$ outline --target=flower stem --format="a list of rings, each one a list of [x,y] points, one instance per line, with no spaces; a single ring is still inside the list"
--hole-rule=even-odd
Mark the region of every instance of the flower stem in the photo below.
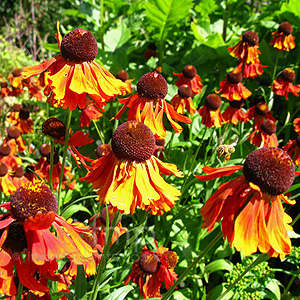
[[[97,124],[95,120],[93,120],[94,125],[98,134],[100,139],[101,139],[102,144],[105,144],[104,137]]]
[[[170,287],[170,288],[163,297],[162,300],[165,300],[169,298],[175,289],[180,283],[189,273],[199,262],[214,245],[219,241],[222,236],[222,231],[220,231],[216,236],[209,244],[199,255],[185,270],[174,284],[174,285]]]
[[[70,134],[69,130],[71,121],[72,111],[68,110],[67,120],[66,125],[66,132],[64,144],[63,153],[63,157],[61,169],[59,184],[58,191],[58,195],[57,199],[58,203],[58,208],[57,213],[60,214],[61,198],[62,183],[64,175],[64,170],[66,159],[68,146],[68,142]]]
[[[18,291],[16,296],[16,300],[21,300],[22,295],[23,291],[23,284],[22,286],[21,282],[19,282],[18,287]]]
[[[269,255],[267,254],[260,254],[245,270],[245,271],[241,273],[235,281],[230,285],[229,286],[226,291],[219,296],[216,300],[220,300],[228,294],[238,283],[246,274],[248,272],[252,269],[259,264],[268,260],[269,259]]]
[[[50,145],[51,143],[50,159],[50,167],[49,182],[50,187],[53,192],[53,184],[52,180],[53,170],[54,152],[54,145],[55,145],[53,140],[51,139]]]

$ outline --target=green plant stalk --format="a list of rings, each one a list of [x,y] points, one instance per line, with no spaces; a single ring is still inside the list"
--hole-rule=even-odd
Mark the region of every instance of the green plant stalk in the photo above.
[[[199,262],[214,245],[219,241],[222,236],[222,231],[220,231],[217,235],[209,244],[199,255],[186,269],[180,276],[176,282],[170,288],[163,297],[162,300],[165,300],[169,298],[175,289],[180,283],[189,273]]]
[[[104,137],[97,124],[95,120],[93,120],[94,125],[98,134],[100,139],[101,139],[102,144],[105,144]]]
[[[18,287],[18,291],[16,296],[16,300],[21,300],[22,295],[23,291],[23,284],[22,286],[21,282],[19,282]]]
[[[242,278],[252,269],[259,264],[268,260],[269,259],[269,255],[267,254],[261,254],[245,269],[246,270],[242,272],[234,282],[230,285],[229,286],[226,291],[219,296],[216,300],[220,300],[227,295]]]
[[[99,287],[101,281],[101,277],[105,269],[107,261],[108,261],[108,256],[111,242],[113,233],[117,223],[119,219],[120,213],[121,212],[117,211],[112,222],[112,226],[110,228],[109,223],[108,209],[106,204],[106,212],[107,216],[106,221],[106,237],[107,237],[103,251],[103,252],[100,263],[97,268],[97,273],[96,278],[94,281],[93,287],[91,295],[89,299],[91,300],[95,300],[97,299],[98,289],[98,285]]]
[[[278,63],[281,52],[282,51],[278,51],[277,54],[275,63],[273,72],[272,77],[271,83],[273,84],[273,82],[274,82],[277,70]],[[272,91],[272,89],[270,89],[270,94],[267,100],[268,102],[267,104],[269,105],[271,101]],[[269,107],[269,109],[270,111],[272,107]]]
[[[54,145],[55,145],[53,140],[51,139],[50,145],[51,143],[50,159],[50,166],[49,183],[50,187],[53,192],[53,181],[52,183],[53,169],[54,153]]]
[[[60,214],[61,198],[62,182],[63,180],[64,170],[66,159],[67,154],[68,144],[70,133],[69,131],[70,127],[72,112],[73,111],[68,110],[67,120],[66,125],[66,132],[64,144],[63,153],[63,157],[60,175],[60,177],[58,189],[58,198],[57,196],[58,208],[57,213]]]

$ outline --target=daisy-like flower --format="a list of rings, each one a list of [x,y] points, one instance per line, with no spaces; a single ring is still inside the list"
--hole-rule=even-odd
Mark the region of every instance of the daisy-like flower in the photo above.
[[[22,70],[18,68],[16,68],[12,73],[12,74],[8,76],[8,80],[12,89],[11,90],[9,95],[17,97],[26,91],[23,88],[23,86],[21,74]]]
[[[13,106],[12,110],[8,116],[7,117],[9,122],[19,130],[21,134],[25,134],[33,132],[33,122],[30,118],[30,112],[28,108],[24,107],[23,107],[19,104],[17,104]]]
[[[300,135],[298,135],[298,136],[295,140],[291,140],[286,144],[288,145],[283,146],[283,150],[287,152],[292,159],[294,163],[298,166],[300,166]]]
[[[259,102],[259,103],[255,105],[250,108],[247,114],[247,118],[250,120],[254,119],[253,120],[253,129],[258,130],[262,129],[261,128],[262,123],[266,120],[271,120],[275,122],[276,120],[272,115],[268,108],[268,105],[264,102]]]
[[[221,88],[215,92],[217,93],[221,93],[221,97],[223,97],[229,100],[230,101],[241,101],[241,99],[246,99],[253,93],[247,89],[242,83],[243,76],[240,70],[239,69],[235,69],[227,74],[226,78],[222,81],[220,83]]]
[[[221,99],[218,95],[214,94],[211,94],[206,97],[204,106],[198,110],[199,113],[202,117],[201,123],[207,127],[209,128],[214,127],[221,127],[222,125],[222,116],[220,110],[221,103]]]
[[[97,193],[100,203],[106,203],[126,214],[133,214],[137,207],[150,212],[155,215],[161,215],[165,211],[169,211],[181,194],[177,189],[166,183],[160,173],[167,175],[173,174],[178,177],[182,177],[182,172],[178,171],[177,167],[172,164],[164,163],[153,155],[155,148],[155,139],[153,133],[147,126],[140,122],[132,120],[122,124],[117,128],[113,135],[111,143],[112,147],[111,153],[100,158],[92,162],[92,170],[85,177],[81,179],[91,183],[94,189],[99,189]]]
[[[272,120],[265,120],[261,125],[260,129],[255,129],[257,130],[252,131],[248,138],[251,144],[256,145],[254,146],[260,147],[263,141],[263,146],[266,147],[278,147],[278,139],[275,133],[277,128],[275,122]]]
[[[96,149],[96,154],[97,158],[100,158],[106,155],[109,155],[111,152],[111,148],[109,144],[103,144],[99,145]]]
[[[240,101],[231,101],[229,104],[229,105],[222,114],[222,118],[225,123],[228,123],[236,125],[239,123],[237,122],[248,122],[247,114],[242,108],[244,104],[244,101],[242,100]]]
[[[102,112],[106,111],[101,108],[97,108],[94,103],[94,102],[90,100],[87,97],[86,102],[86,107],[83,109],[82,109],[79,120],[79,125],[81,128],[84,127],[89,127],[92,120],[97,120],[101,118],[99,117],[103,116],[103,114]]]
[[[135,79],[129,79],[129,75],[127,71],[123,70],[122,70],[118,72],[116,76],[117,79],[121,79],[120,80],[128,85],[128,93],[131,93],[132,91],[131,82]]]
[[[279,26],[277,31],[271,34],[274,35],[272,40],[270,44],[272,46],[275,48],[279,51],[289,51],[295,48],[295,44],[294,39],[296,38],[292,35],[293,29],[292,25],[288,22],[284,22],[279,25]]]
[[[288,100],[288,93],[290,93],[291,92],[294,96],[299,97],[300,88],[300,84],[295,85],[294,86],[292,82],[295,80],[295,73],[292,69],[288,68],[284,69],[286,70],[283,70],[278,79],[274,81],[273,85],[271,86],[274,93],[281,96],[285,96],[285,99]]]
[[[296,133],[300,134],[300,118],[296,118],[296,120],[295,118],[293,122],[294,126],[294,129]]]
[[[172,286],[177,279],[177,275],[174,270],[174,269],[177,264],[178,260],[178,256],[174,251],[170,251],[166,248],[162,246],[158,247],[156,241],[157,251],[150,251],[146,245],[142,250],[140,258],[134,262],[132,267],[132,271],[124,282],[126,286],[131,280],[138,285],[140,293],[145,299],[155,297],[161,298],[161,288],[163,281],[167,290]]]
[[[88,31],[84,29],[74,29],[62,38],[59,29],[59,22],[58,22],[56,35],[59,49],[61,53],[57,55],[53,58],[39,65],[24,68],[22,74],[24,79],[43,73],[45,71],[49,71],[48,82],[44,92],[46,95],[50,95],[49,101],[56,104],[64,109],[74,110],[78,107],[83,110],[86,105],[86,97],[88,93],[96,104],[98,108],[104,106],[105,102],[118,95],[125,95],[128,91],[128,85],[117,79],[108,71],[94,61],[96,57],[98,50],[97,42],[94,36]]]
[[[202,92],[202,88],[203,84],[201,83],[201,79],[199,75],[197,73],[197,69],[192,65],[186,65],[184,68],[182,73],[172,73],[177,76],[178,76],[178,81],[176,82],[176,86],[180,87],[180,86],[185,84],[189,86],[192,90],[192,94],[191,97]]]
[[[5,280],[0,280],[0,291],[5,294],[9,294],[16,289],[13,278],[14,274],[13,265],[20,281],[26,288],[34,291],[47,292],[50,288],[38,282],[35,278],[36,272],[39,271],[38,276],[42,276],[49,272],[49,264],[58,259],[66,257],[78,264],[83,264],[86,260],[92,259],[94,251],[90,245],[83,240],[80,235],[85,235],[91,231],[89,227],[67,221],[56,214],[57,208],[57,199],[48,186],[38,180],[33,180],[33,182],[29,182],[17,190],[11,197],[11,201],[0,205],[10,212],[0,216],[0,238],[2,251],[0,251],[0,276]],[[52,225],[57,234],[49,230]],[[24,262],[21,254],[24,254],[26,263]]]
[[[196,109],[194,105],[191,97],[193,92],[192,91],[191,87],[186,84],[182,85],[178,88],[178,93],[172,98],[171,103],[173,106],[176,112],[180,114],[184,114],[185,109],[193,116],[196,111]]]
[[[0,161],[0,191],[4,193],[5,197],[6,196],[13,194],[16,190],[16,189],[15,185],[12,183],[11,179],[11,177],[9,174],[9,169],[6,163]]]
[[[9,91],[8,85],[6,81],[1,81],[0,84],[1,89],[0,94],[1,97],[3,98],[9,95],[10,93],[10,89]]]
[[[3,141],[3,143],[6,143],[10,146],[12,155],[16,155],[18,153],[16,152],[22,153],[26,148],[24,141],[22,137],[19,129],[14,126],[7,128],[7,136]]]
[[[28,78],[22,81],[24,87],[27,87],[29,94],[30,98],[36,98],[36,100],[41,101],[43,98],[44,97],[41,91],[42,90],[42,86],[39,85],[37,79],[33,80],[32,78]]]
[[[119,102],[123,104],[123,106],[117,114],[115,118],[120,119],[126,108],[129,107],[128,116],[128,120],[134,120],[142,122],[150,128],[154,134],[156,138],[165,138],[167,134],[163,122],[163,114],[165,113],[169,121],[176,132],[180,133],[183,129],[179,124],[174,121],[175,120],[189,124],[193,121],[189,118],[181,115],[174,110],[173,106],[166,102],[165,97],[168,92],[168,86],[164,77],[160,74],[156,72],[150,72],[143,75],[140,79],[137,85],[137,93],[125,99],[119,99]]]
[[[216,169],[206,166],[202,170],[209,175],[199,176],[195,176],[200,180],[210,180],[224,176],[228,176],[239,170],[243,170],[243,175],[236,178],[219,186],[218,190],[209,198],[201,209],[201,213],[204,221],[201,227],[211,232],[216,222],[222,220],[222,229],[224,237],[227,238],[230,244],[247,256],[253,254],[258,250],[263,253],[268,253],[270,257],[275,257],[279,256],[282,259],[291,252],[291,241],[287,233],[293,229],[289,224],[292,220],[291,217],[284,212],[281,200],[289,204],[294,204],[295,200],[290,200],[283,194],[288,190],[294,181],[295,171],[294,165],[289,155],[279,148],[269,147],[265,147],[256,150],[249,154],[243,166],[232,166],[217,168]]]

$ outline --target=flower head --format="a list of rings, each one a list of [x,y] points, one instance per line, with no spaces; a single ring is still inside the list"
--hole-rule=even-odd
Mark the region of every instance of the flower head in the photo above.
[[[181,115],[174,110],[173,106],[168,103],[164,99],[168,92],[168,86],[164,77],[160,74],[156,72],[150,72],[143,75],[140,79],[137,85],[137,93],[128,98],[118,100],[124,105],[117,114],[115,118],[119,119],[125,111],[126,107],[130,108],[128,112],[128,120],[134,120],[142,122],[150,128],[154,134],[156,138],[166,138],[166,131],[163,122],[163,114],[165,113],[169,121],[176,132],[182,132],[183,128],[172,119],[190,124],[192,121],[191,119]]]
[[[296,118],[293,123],[294,123],[294,128],[296,133],[298,133],[298,135],[296,139],[295,140],[291,140],[286,144],[288,145],[283,146],[283,150],[287,152],[290,156],[295,164],[298,166],[300,166],[300,134],[299,136],[300,131],[299,127],[300,119],[298,118]]]
[[[186,84],[182,84],[178,89],[178,93],[172,98],[171,103],[173,106],[176,112],[183,114],[185,109],[193,116],[196,111],[196,109],[194,105],[191,97],[193,93],[191,87]]]
[[[180,192],[175,188],[166,183],[160,174],[173,174],[181,178],[182,174],[175,165],[164,163],[153,155],[155,148],[155,139],[153,134],[149,128],[141,122],[135,121],[129,121],[120,125],[114,133],[112,139],[112,149],[109,154],[103,156],[92,163],[92,170],[82,179],[92,183],[92,187],[98,190],[98,199],[101,203],[109,203],[112,207],[128,214],[133,214],[137,207],[155,214],[161,215],[164,211],[169,211],[174,206],[174,202],[178,199]]]
[[[239,123],[237,122],[248,122],[247,114],[246,113],[242,108],[244,104],[244,103],[243,99],[242,101],[231,101],[229,104],[229,105],[222,114],[222,118],[225,123],[228,123],[236,125]]]
[[[271,256],[283,258],[291,252],[291,242],[287,232],[293,229],[289,224],[293,220],[284,212],[281,200],[293,205],[295,201],[289,199],[282,194],[287,191],[293,183],[295,174],[294,164],[289,156],[282,149],[273,147],[264,147],[251,152],[244,163],[244,166],[233,166],[214,169],[207,166],[203,168],[203,171],[210,174],[202,176],[195,176],[200,180],[210,180],[224,176],[228,176],[239,170],[243,170],[243,175],[219,186],[217,192],[210,197],[200,211],[203,216],[204,223],[201,226],[211,231],[216,223],[222,219],[222,228],[223,234],[234,247],[245,255],[250,255],[258,250]]]
[[[222,81],[220,83],[221,88],[215,92],[217,93],[221,93],[221,97],[223,97],[229,100],[230,101],[241,101],[241,99],[246,99],[252,94],[242,83],[243,76],[240,70],[239,69],[235,69],[227,74],[227,77]]]
[[[168,248],[161,246],[155,251],[151,251],[145,246],[141,255],[139,259],[134,262],[132,267],[132,271],[124,282],[126,286],[131,280],[139,286],[140,293],[144,298],[161,297],[161,292],[160,292],[162,283],[164,282],[167,290],[172,286],[177,279],[177,275],[174,271],[174,267],[177,265],[178,259],[177,254],[173,251],[169,251]]]
[[[283,70],[278,79],[274,81],[273,85],[271,86],[274,93],[281,96],[285,96],[285,99],[288,100],[288,93],[290,93],[290,92],[297,97],[299,97],[300,88],[300,84],[296,85],[293,85],[292,81],[293,82],[295,78],[295,72],[291,69],[289,68],[285,68],[287,69]]]
[[[61,53],[48,61],[36,66],[28,67],[24,68],[22,75],[24,79],[43,73],[45,71],[49,71],[48,84],[45,89],[45,94],[51,98],[47,99],[54,105],[60,106],[64,109],[69,109],[72,111],[77,107],[84,109],[86,105],[86,97],[88,93],[94,101],[97,107],[100,108],[109,100],[117,95],[124,95],[130,91],[127,84],[117,79],[108,71],[94,61],[98,51],[97,43],[94,36],[87,30],[78,28],[73,30],[62,38],[59,29],[59,23],[57,23],[57,32],[56,36]]]
[[[214,94],[211,94],[206,97],[204,106],[198,110],[199,113],[202,117],[201,123],[210,128],[213,127],[221,127],[222,125],[222,118],[220,110],[221,103],[221,99],[218,95]]]
[[[277,50],[280,51],[289,51],[295,48],[295,44],[294,39],[296,38],[292,35],[293,29],[292,25],[288,22],[284,22],[279,25],[279,26],[277,31],[273,33],[272,32],[273,38],[270,44],[272,46]]]

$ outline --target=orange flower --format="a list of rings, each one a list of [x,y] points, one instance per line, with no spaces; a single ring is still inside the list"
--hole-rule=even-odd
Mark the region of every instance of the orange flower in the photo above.
[[[12,155],[16,155],[18,153],[16,152],[22,153],[26,149],[23,138],[22,137],[19,129],[13,126],[7,129],[7,136],[3,141],[3,143],[7,143],[10,146]]]
[[[9,95],[10,95],[10,88],[9,90],[7,82],[3,81],[0,82],[1,89],[0,96],[3,98]]]
[[[221,103],[221,99],[218,95],[214,94],[211,94],[206,97],[204,106],[198,110],[199,113],[202,117],[201,123],[205,125],[205,126],[209,128],[214,127],[221,127],[222,125],[222,118],[220,110]]]
[[[101,204],[106,203],[119,210],[128,214],[133,214],[137,207],[150,212],[155,215],[161,215],[165,211],[169,211],[180,195],[179,191],[165,182],[160,173],[167,175],[173,174],[178,177],[182,177],[182,172],[178,171],[175,165],[164,163],[153,155],[155,148],[155,139],[153,134],[149,128],[141,122],[135,121],[129,121],[119,126],[112,136],[112,148],[111,153],[100,158],[92,162],[92,170],[82,179],[92,184],[93,189],[98,189],[98,199]]]
[[[227,74],[227,78],[226,78],[222,81],[220,83],[221,88],[215,92],[217,93],[221,93],[221,97],[223,97],[229,100],[230,101],[235,101],[233,100],[239,101],[242,99],[246,99],[252,94],[241,82],[243,78],[242,74],[239,69],[235,69]]]
[[[172,286],[177,279],[177,275],[174,270],[174,268],[177,264],[178,260],[178,256],[174,251],[170,251],[166,248],[162,246],[158,247],[156,241],[157,251],[151,251],[145,246],[142,250],[141,254],[140,259],[135,261],[132,267],[132,271],[124,282],[126,286],[131,280],[139,286],[140,293],[145,299],[155,297],[161,298],[161,292],[160,292],[163,281],[167,290]]]
[[[18,68],[14,70],[11,75],[8,76],[8,80],[12,88],[9,94],[10,96],[14,96],[17,97],[26,91],[23,88],[23,87],[21,74],[22,70]]]
[[[216,222],[222,220],[222,229],[224,237],[227,238],[230,244],[247,256],[253,254],[258,250],[263,253],[267,253],[272,257],[278,256],[282,259],[291,252],[291,241],[287,233],[293,229],[289,224],[292,220],[291,217],[284,212],[281,200],[289,204],[294,204],[295,200],[290,200],[283,194],[293,184],[295,173],[294,165],[290,157],[281,148],[265,147],[256,150],[251,153],[244,162],[244,166],[231,166],[214,169],[209,167],[204,167],[203,171],[210,174],[202,176],[195,176],[200,180],[209,180],[233,174],[236,170],[243,170],[244,175],[238,177],[219,186],[218,190],[209,198],[201,209],[200,213],[202,214],[204,222],[201,227],[212,231]]]
[[[17,104],[13,106],[12,110],[8,116],[7,116],[9,123],[10,123],[15,126],[19,130],[21,134],[25,133],[25,134],[33,132],[33,122],[30,118],[30,113],[29,109],[18,104]]]
[[[77,106],[81,109],[85,108],[86,104],[86,97],[88,93],[95,102],[97,107],[102,107],[106,102],[117,95],[125,95],[128,91],[128,85],[117,79],[108,71],[94,61],[98,51],[97,43],[95,37],[88,31],[84,29],[75,29],[70,32],[62,39],[59,29],[59,22],[57,22],[57,36],[59,50],[62,52],[53,58],[39,65],[24,68],[22,74],[24,79],[43,73],[45,71],[49,71],[48,84],[45,89],[45,94],[51,96],[48,100],[53,104],[55,103],[65,109],[69,108],[72,112]]]
[[[259,60],[257,60],[257,62],[253,64],[248,64],[246,63],[244,64],[243,73],[242,73],[244,78],[254,78],[263,74],[263,70],[262,68],[267,66],[265,66],[261,65]],[[241,66],[239,66],[237,67],[241,69]]]
[[[79,120],[79,125],[81,128],[84,127],[89,127],[92,120],[96,120],[100,119],[101,116],[103,116],[104,109],[96,107],[93,101],[92,101],[87,98],[86,101],[86,107],[83,109],[82,109]],[[101,110],[102,112],[99,111]]]
[[[231,101],[229,104],[229,105],[225,110],[222,115],[222,118],[225,123],[228,123],[236,125],[239,123],[237,122],[247,122],[249,121],[247,117],[247,115],[242,108],[244,104],[244,103],[243,99],[242,101]]]
[[[132,91],[131,82],[135,79],[129,79],[129,75],[126,70],[122,70],[117,73],[116,78],[120,80],[128,85],[128,91],[126,92],[131,93]]]
[[[295,118],[293,122],[294,126],[295,132],[299,134],[300,132],[300,118],[296,118],[296,120]]]
[[[292,159],[294,163],[298,166],[300,166],[300,135],[297,136],[296,140],[291,140],[286,144],[288,145],[283,146],[283,150],[287,152]]]
[[[184,68],[182,73],[172,73],[175,75],[179,77],[177,83],[176,81],[176,86],[180,87],[180,86],[185,84],[188,85],[192,89],[192,93],[191,97],[192,97],[196,94],[198,94],[202,92],[202,88],[203,84],[201,83],[201,79],[199,75],[197,73],[197,69],[192,65],[186,65]]]
[[[127,98],[118,101],[123,104],[123,106],[114,118],[120,119],[122,115],[125,111],[126,107],[130,108],[128,112],[128,120],[134,120],[142,122],[150,128],[154,134],[156,138],[165,138],[167,134],[163,122],[163,114],[165,113],[174,130],[179,133],[184,129],[172,119],[186,123],[191,124],[192,120],[189,118],[181,115],[174,110],[173,106],[167,103],[164,99],[168,92],[168,86],[166,81],[162,75],[156,72],[151,72],[143,75],[140,79],[137,85],[137,93]]]
[[[11,176],[9,174],[9,169],[7,165],[4,162],[0,161],[0,191],[2,192],[7,196],[12,194],[16,191],[16,187],[15,186],[12,182],[11,180]]]
[[[57,200],[49,187],[38,180],[33,180],[33,182],[29,182],[17,190],[11,197],[11,201],[0,205],[3,208],[9,210],[9,212],[0,216],[0,227],[1,231],[0,244],[2,250],[0,253],[0,277],[4,280],[0,280],[0,291],[5,294],[12,295],[16,288],[13,279],[13,265],[15,266],[18,277],[23,286],[31,290],[44,293],[49,290],[47,286],[40,283],[35,279],[38,270],[38,278],[48,274],[49,276],[49,264],[56,260],[66,257],[78,264],[83,264],[86,260],[91,259],[94,252],[90,245],[83,240],[79,234],[85,235],[90,232],[90,228],[83,225],[74,224],[64,219],[56,214],[57,208]],[[56,235],[49,230],[52,225],[56,232]],[[23,260],[23,253],[25,256],[26,266]]]
[[[191,97],[192,95],[192,89],[186,84],[182,85],[178,88],[178,94],[173,97],[171,101],[171,103],[173,106],[176,112],[180,114],[184,114],[185,109],[193,116],[196,111],[196,109],[194,105]]]
[[[297,97],[299,97],[300,88],[300,84],[297,85],[293,85],[292,82],[294,81],[295,77],[295,73],[292,69],[288,68],[284,69],[286,70],[283,70],[278,79],[274,81],[273,85],[271,86],[274,93],[281,96],[285,96],[285,99],[288,100],[288,93],[290,92]]]
[[[295,48],[294,36],[292,36],[293,29],[292,25],[288,22],[284,22],[282,23],[281,23],[276,32],[272,33],[272,35],[274,35],[270,45],[276,48],[276,50],[281,51],[289,51]]]
[[[255,129],[257,130],[252,131],[248,138],[251,144],[256,145],[254,146],[260,147],[263,141],[263,146],[266,147],[278,147],[278,140],[276,134],[275,136],[276,129],[276,125],[274,121],[270,120],[265,120],[261,125],[260,129]]]

